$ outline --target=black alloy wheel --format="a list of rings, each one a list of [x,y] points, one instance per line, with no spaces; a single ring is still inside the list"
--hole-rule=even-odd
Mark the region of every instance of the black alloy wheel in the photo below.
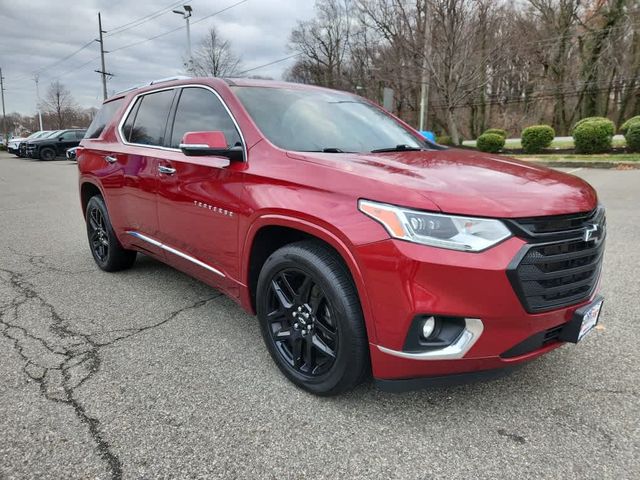
[[[367,336],[359,298],[349,270],[335,250],[320,241],[306,240],[286,245],[273,253],[263,265],[258,280],[256,296],[256,307],[263,337],[270,354],[279,368],[286,377],[301,388],[318,395],[336,395],[354,387],[366,377],[369,371],[369,356]]]
[[[137,255],[135,251],[127,250],[123,248],[113,230],[103,198],[99,195],[92,196],[87,205],[85,218],[87,227],[87,233],[90,249],[94,260],[100,269],[110,272],[122,270],[129,268],[134,264]]]
[[[54,160],[56,156],[56,152],[53,149],[49,148],[45,148],[40,151],[40,159],[44,161],[49,161]]]
[[[271,336],[279,353],[292,368],[302,375],[313,377],[326,373],[334,364],[339,341],[339,333],[336,327],[334,311],[325,293],[309,274],[299,269],[291,268],[280,271],[272,280],[269,289],[268,310],[267,317],[269,324]]]
[[[94,256],[99,262],[103,263],[107,261],[109,250],[109,243],[105,220],[101,210],[96,206],[94,206],[88,211],[87,216],[90,245]]]

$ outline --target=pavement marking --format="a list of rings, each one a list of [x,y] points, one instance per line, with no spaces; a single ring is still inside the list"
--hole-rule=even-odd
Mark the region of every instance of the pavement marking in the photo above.
[[[568,171],[569,172],[565,172],[571,174],[579,171],[583,169],[581,166],[580,168],[576,168]]]

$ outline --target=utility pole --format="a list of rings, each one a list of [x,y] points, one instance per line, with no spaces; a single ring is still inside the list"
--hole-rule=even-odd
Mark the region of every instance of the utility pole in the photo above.
[[[183,16],[186,21],[187,45],[187,57],[188,67],[191,68],[192,58],[191,40],[190,29],[190,18],[192,14],[193,8],[189,5],[183,5],[184,10],[173,10],[172,12]]]
[[[39,130],[43,132],[43,125],[41,111],[40,106],[41,100],[40,102],[39,87],[39,75],[36,74],[34,77],[35,84],[36,84],[37,105],[37,110],[39,121]]]
[[[99,39],[95,40],[100,43],[101,61],[101,70],[95,70],[96,73],[100,73],[102,75],[103,99],[106,100],[107,98],[107,76],[113,76],[106,71],[105,64],[105,53],[109,53],[104,50],[103,33],[107,33],[102,28],[101,19],[101,15],[102,14],[98,13],[99,33]]]
[[[424,131],[427,123],[429,90],[430,78],[429,65],[428,61],[431,51],[431,23],[429,16],[428,2],[425,2],[425,18],[424,35],[423,56],[422,69],[421,88],[420,109],[419,130]]]
[[[8,136],[6,118],[5,106],[4,93],[4,78],[2,75],[2,71],[0,67],[0,93],[2,101],[2,105],[3,123],[2,130],[4,138],[8,140]]]

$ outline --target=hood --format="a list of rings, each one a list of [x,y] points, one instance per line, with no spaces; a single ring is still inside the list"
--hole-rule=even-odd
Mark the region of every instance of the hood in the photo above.
[[[428,209],[432,201],[444,213],[502,218],[511,218],[554,215],[591,211],[597,206],[597,195],[593,188],[580,178],[561,172],[508,158],[459,149],[448,149],[436,151],[402,152],[372,154],[289,153],[290,156],[321,164],[374,182],[362,182],[362,191],[356,193],[359,197],[411,207]],[[425,199],[424,205],[415,205],[416,192]],[[414,200],[403,203],[403,198]]]
[[[25,137],[15,137],[8,140],[8,143],[17,143],[28,139]]]
[[[28,140],[27,143],[33,145],[33,144],[37,144],[48,143],[53,141],[57,141],[57,137],[54,137],[50,138],[42,138],[38,139]]]

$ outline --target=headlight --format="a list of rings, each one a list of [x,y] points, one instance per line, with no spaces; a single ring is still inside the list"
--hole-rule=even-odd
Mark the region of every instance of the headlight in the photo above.
[[[423,212],[365,200],[360,200],[358,204],[360,211],[382,224],[392,237],[416,243],[442,248],[465,251],[478,252],[493,246],[510,237],[511,233],[503,223],[498,220],[439,214]]]

